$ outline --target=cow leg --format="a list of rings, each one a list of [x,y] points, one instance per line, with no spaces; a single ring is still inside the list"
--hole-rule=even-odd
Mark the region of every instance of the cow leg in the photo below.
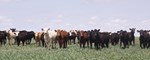
[[[140,40],[140,47],[143,48],[142,46],[142,42]]]
[[[106,42],[106,46],[108,49],[109,46],[109,42]]]
[[[43,39],[42,41],[42,45],[44,48],[45,44],[45,41]]]
[[[65,46],[67,49],[67,39],[65,39],[65,42],[66,46]]]
[[[90,47],[92,50],[92,42],[90,42]]]
[[[73,39],[74,41],[74,45],[75,43],[75,38]]]
[[[2,38],[0,41],[2,47]]]
[[[123,49],[127,48],[126,47],[126,43],[124,41],[123,43]]]
[[[65,40],[63,40],[63,48],[67,48],[65,46],[66,44]]]
[[[19,46],[20,45],[20,41],[17,41],[17,45]]]
[[[135,38],[133,38],[133,45],[135,45]]]
[[[8,40],[9,44],[10,46],[11,44],[10,43],[10,39]]]
[[[82,42],[80,40],[80,48],[82,48]]]
[[[22,44],[24,47],[25,40],[22,40]]]
[[[85,40],[83,43],[83,48],[85,48]]]
[[[54,41],[53,40],[51,41],[52,45],[53,46],[51,46],[53,50],[54,48],[53,44],[54,46]]]
[[[31,44],[31,40],[33,39],[30,39],[29,42],[29,44]]]
[[[62,48],[62,43],[60,39],[59,42],[59,47]]]
[[[87,41],[87,46],[89,49],[89,41],[87,39],[86,43]]]
[[[120,47],[122,47],[122,41],[120,41]]]

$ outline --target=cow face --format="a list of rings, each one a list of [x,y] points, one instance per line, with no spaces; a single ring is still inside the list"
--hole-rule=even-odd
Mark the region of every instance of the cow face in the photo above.
[[[138,30],[136,31],[140,33],[140,36],[142,36],[144,31],[142,30]]]
[[[40,29],[45,33],[49,33],[47,32],[51,29],[49,28],[44,28]]]
[[[129,31],[130,29],[133,34],[135,32],[135,28],[129,28]]]

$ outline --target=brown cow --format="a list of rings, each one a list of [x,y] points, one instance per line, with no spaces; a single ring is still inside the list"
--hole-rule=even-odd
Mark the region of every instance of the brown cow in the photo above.
[[[88,47],[89,47],[89,39],[88,32],[86,31],[80,31],[80,38],[81,36],[80,43],[80,47],[86,48],[85,47],[86,42]]]
[[[64,47],[62,48],[67,48],[67,44],[68,36],[68,32],[64,30],[55,30],[57,33],[57,38],[59,43],[59,47],[61,48]]]
[[[38,46],[40,46],[41,45],[41,41],[42,43],[43,48],[45,45],[44,36],[43,32],[36,32],[35,35],[35,41]]]

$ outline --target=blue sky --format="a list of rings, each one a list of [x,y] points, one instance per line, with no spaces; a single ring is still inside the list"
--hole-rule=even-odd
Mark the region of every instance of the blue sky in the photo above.
[[[122,29],[124,30],[128,30],[128,28],[132,28],[133,27],[139,29],[150,29],[150,0],[0,0],[0,26],[1,30],[5,30],[13,27],[18,28],[16,29],[21,30],[25,29],[28,30],[41,31],[41,28],[50,27],[48,28],[55,29],[64,29],[68,30],[73,29],[81,29],[86,30],[93,29],[97,28],[102,30],[100,31],[110,31],[114,32]]]

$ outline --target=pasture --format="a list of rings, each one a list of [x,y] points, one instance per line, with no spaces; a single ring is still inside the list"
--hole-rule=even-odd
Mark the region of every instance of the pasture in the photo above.
[[[87,48],[81,48],[80,49],[79,44],[72,45],[68,45],[68,48],[64,49],[60,49],[60,48],[49,50],[43,47],[38,47],[34,44],[34,40],[32,40],[32,44],[31,45],[27,45],[23,46],[22,45],[18,47],[17,45],[13,45],[11,46],[7,45],[0,47],[0,60],[149,60],[150,58],[150,49],[141,49],[139,45],[138,38],[136,38],[136,45],[134,46],[130,46],[130,48],[125,49],[121,49],[119,45],[115,46],[110,45],[110,47],[108,48],[101,49],[99,50]]]

